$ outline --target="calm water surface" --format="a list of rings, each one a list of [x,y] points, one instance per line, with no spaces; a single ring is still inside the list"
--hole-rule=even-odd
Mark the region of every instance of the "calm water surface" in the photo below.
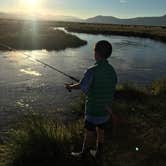
[[[113,36],[94,35],[86,34],[73,33],[80,38],[88,41],[88,45],[75,49],[68,49],[61,51],[53,51],[49,52],[45,50],[28,51],[6,52],[0,52],[0,117],[4,120],[0,120],[0,127],[4,125],[4,122],[9,122],[13,115],[17,115],[16,113],[32,110],[39,111],[47,111],[51,114],[56,112],[54,111],[58,109],[55,114],[64,113],[62,108],[66,108],[70,102],[74,102],[79,94],[79,92],[68,93],[63,87],[64,83],[72,81],[67,78],[52,70],[45,67],[26,58],[22,53],[30,54],[32,57],[37,58],[56,67],[61,70],[78,78],[81,78],[87,67],[94,64],[93,49],[95,43],[100,40],[107,40],[111,42],[113,46],[113,53],[109,61],[117,71],[119,82],[129,82],[132,84],[146,84],[150,83],[154,80],[166,77],[166,44],[158,42],[153,40],[133,37]]]

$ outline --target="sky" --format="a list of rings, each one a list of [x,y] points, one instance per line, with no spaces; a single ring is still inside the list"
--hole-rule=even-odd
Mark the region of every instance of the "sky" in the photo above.
[[[143,16],[158,16],[165,15],[166,13],[166,0],[0,0],[0,11],[5,12],[29,13],[39,13],[43,15],[60,15],[75,16],[81,18],[85,18],[92,17],[98,15],[102,15],[113,16],[121,18],[129,18]]]

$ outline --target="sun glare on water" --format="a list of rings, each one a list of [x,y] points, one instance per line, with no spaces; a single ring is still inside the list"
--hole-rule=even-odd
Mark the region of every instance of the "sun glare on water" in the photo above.
[[[31,70],[31,68],[27,68],[29,69],[20,69],[20,72],[30,75],[37,76],[41,76],[41,74],[39,72]]]

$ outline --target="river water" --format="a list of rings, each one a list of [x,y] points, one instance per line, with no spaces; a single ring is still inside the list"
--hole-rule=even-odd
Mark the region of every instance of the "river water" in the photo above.
[[[35,62],[27,58],[22,53],[28,54],[35,58],[39,59],[56,67],[61,70],[78,78],[82,78],[84,71],[90,66],[94,64],[93,49],[95,43],[100,40],[107,40],[111,42],[113,46],[113,53],[109,61],[117,71],[119,82],[129,82],[132,84],[149,84],[154,80],[166,77],[166,44],[153,40],[142,38],[118,36],[110,36],[72,33],[80,38],[88,41],[88,45],[74,49],[66,49],[62,51],[53,51],[49,52],[45,50],[26,51],[6,52],[0,51],[0,124],[0,128],[10,121],[15,114],[15,116],[21,112],[32,110],[42,112],[46,111],[50,113],[54,113],[59,114],[64,113],[64,109],[68,107],[69,103],[74,102],[78,96],[80,92],[76,92],[70,93],[64,89],[64,83],[72,81],[62,75]],[[58,29],[64,30],[62,27]]]

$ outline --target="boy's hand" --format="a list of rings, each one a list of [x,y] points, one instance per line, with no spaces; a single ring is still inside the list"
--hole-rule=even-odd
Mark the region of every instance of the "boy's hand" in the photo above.
[[[70,93],[72,89],[71,85],[73,84],[67,84],[66,82],[65,87]]]

